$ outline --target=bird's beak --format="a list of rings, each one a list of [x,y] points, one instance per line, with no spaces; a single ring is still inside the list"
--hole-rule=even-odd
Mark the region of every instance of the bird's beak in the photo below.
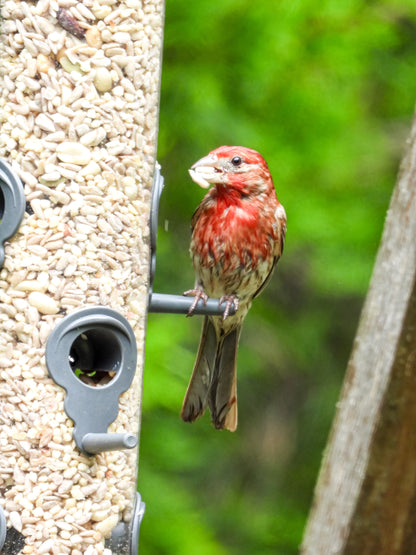
[[[208,188],[211,184],[220,183],[223,172],[218,165],[218,158],[214,154],[210,154],[197,161],[189,170],[190,176],[194,182],[203,188]]]

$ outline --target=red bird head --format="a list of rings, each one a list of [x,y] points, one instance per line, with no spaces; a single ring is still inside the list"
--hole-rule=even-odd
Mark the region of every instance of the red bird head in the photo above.
[[[238,146],[222,146],[214,150],[194,164],[189,171],[192,180],[203,188],[207,188],[211,185],[223,186],[238,190],[247,194],[258,194],[266,192],[271,188],[274,188],[272,180],[267,164],[262,156],[256,151],[249,148]]]

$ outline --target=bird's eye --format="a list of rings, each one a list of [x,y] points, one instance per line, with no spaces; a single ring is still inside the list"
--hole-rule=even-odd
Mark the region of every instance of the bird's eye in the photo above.
[[[243,161],[241,157],[239,156],[235,156],[231,159],[231,163],[235,166],[239,166],[242,162]]]

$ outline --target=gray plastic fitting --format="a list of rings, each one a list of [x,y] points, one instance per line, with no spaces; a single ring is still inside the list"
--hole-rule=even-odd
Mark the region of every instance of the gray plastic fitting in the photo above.
[[[91,433],[91,432],[82,437],[82,446],[84,451],[90,454],[96,454],[100,452],[135,448],[137,444],[137,436],[130,433]]]
[[[84,454],[91,455],[104,451],[134,448],[137,444],[136,435],[129,432],[117,434],[107,433],[108,426],[116,419],[119,408],[119,396],[130,387],[135,373],[137,361],[137,350],[135,337],[132,328],[126,319],[116,311],[107,307],[98,306],[80,309],[62,319],[52,331],[47,342],[45,356],[48,372],[55,382],[66,390],[64,405],[65,411],[74,422],[73,437],[78,447]],[[95,383],[94,378],[100,375],[100,380]],[[104,386],[100,383],[104,375]],[[86,383],[80,379],[86,377]]]
[[[20,179],[11,167],[5,160],[0,158],[0,269],[3,265],[4,261],[4,242],[15,234],[19,227],[24,215],[26,203],[23,185]]]

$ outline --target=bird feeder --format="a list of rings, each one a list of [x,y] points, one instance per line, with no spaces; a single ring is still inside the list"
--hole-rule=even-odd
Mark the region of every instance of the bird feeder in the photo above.
[[[34,554],[108,555],[136,554],[144,505],[136,489],[146,315],[148,311],[188,313],[193,299],[153,292],[158,206],[163,184],[156,158],[156,148],[164,3],[160,0],[40,0],[36,3],[7,0],[1,6],[2,34],[0,44],[1,89],[0,104],[0,550],[3,555]],[[196,305],[195,314],[223,314],[224,308],[216,299]]]
[[[163,0],[41,0],[34,2],[7,0],[1,5],[0,182],[0,549],[3,554],[137,554],[139,524],[144,510],[136,485],[145,327],[149,298],[151,250],[150,221],[153,183],[161,180],[155,175],[163,16]]]

